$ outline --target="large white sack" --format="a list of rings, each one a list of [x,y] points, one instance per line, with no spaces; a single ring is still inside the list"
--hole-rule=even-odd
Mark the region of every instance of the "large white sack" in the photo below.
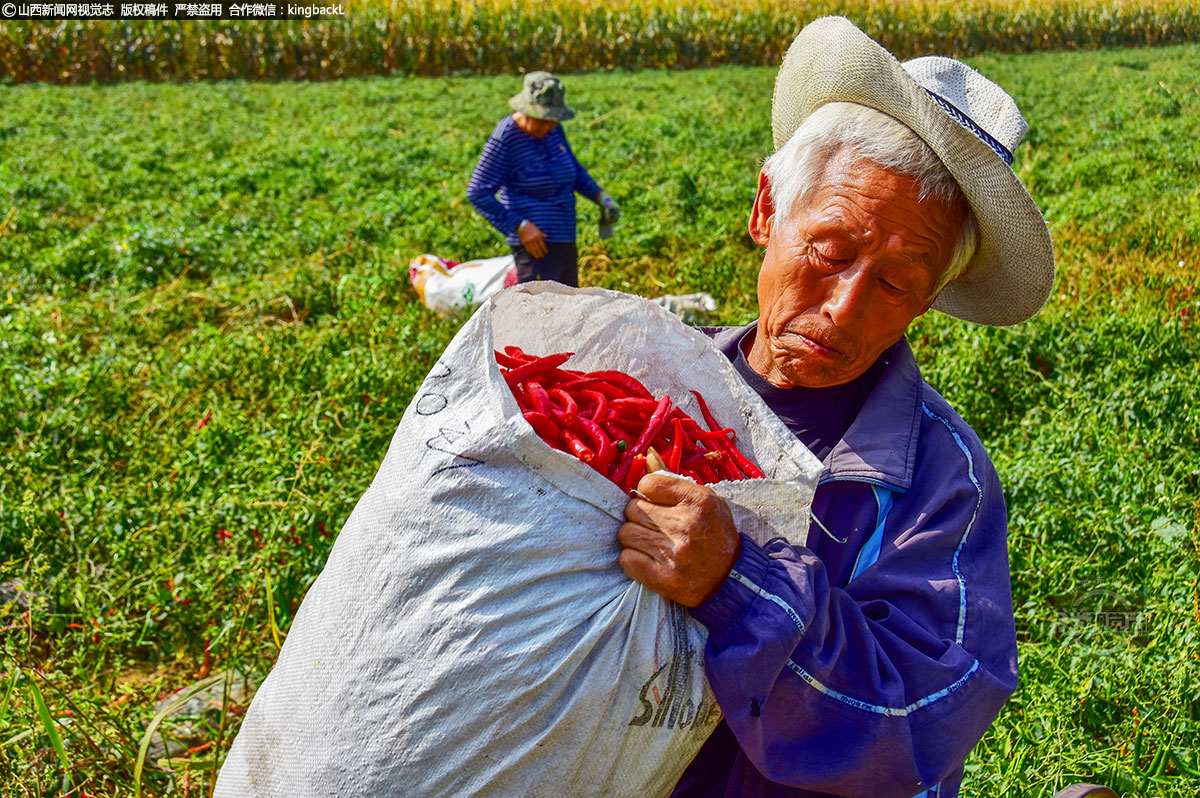
[[[494,361],[493,349],[517,344],[533,355],[572,350],[571,369],[624,369],[700,418],[688,387],[702,391],[719,421],[736,429],[738,444],[772,479],[719,484],[742,530],[761,540],[781,535],[803,545],[819,463],[743,383],[708,339],[647,300],[598,289],[573,290],[550,283],[532,283],[502,292],[481,308],[456,336],[413,398],[393,438],[386,458],[337,539],[326,566],[301,605],[275,667],[256,694],[219,777],[218,798],[352,796],[569,798],[579,796],[665,797],[720,718],[703,673],[704,628],[684,610],[628,579],[618,565],[617,533],[627,500],[621,489],[575,458],[547,447],[525,422]]]

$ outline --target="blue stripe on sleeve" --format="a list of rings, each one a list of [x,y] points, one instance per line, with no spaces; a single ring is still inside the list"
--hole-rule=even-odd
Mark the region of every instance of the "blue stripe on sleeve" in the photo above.
[[[812,688],[839,702],[866,712],[892,717],[905,717],[958,691],[979,671],[980,663],[976,659],[964,674],[948,686],[901,707],[879,705],[849,696],[825,685],[790,657],[786,662],[786,666]],[[767,590],[735,569],[730,572],[729,577],[759,596],[779,606],[797,626],[803,635],[806,631],[805,625],[796,611],[781,597]]]

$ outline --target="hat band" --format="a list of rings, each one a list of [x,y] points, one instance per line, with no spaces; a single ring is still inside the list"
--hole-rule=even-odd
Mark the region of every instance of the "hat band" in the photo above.
[[[976,122],[947,100],[926,88],[926,92],[933,99],[953,118],[962,126],[971,132],[991,148],[1005,163],[1011,167],[1013,162],[1013,155],[1008,149],[979,126]]]

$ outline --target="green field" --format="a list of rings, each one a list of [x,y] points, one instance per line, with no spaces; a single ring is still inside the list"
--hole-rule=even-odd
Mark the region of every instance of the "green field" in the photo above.
[[[242,20],[13,22],[0,25],[0,82],[109,83],[140,79],[158,81],[298,79],[325,80],[372,75],[504,74],[541,68],[557,71],[710,67],[724,65],[777,65],[787,44],[806,23],[823,15],[844,15],[901,58],[933,52],[949,55],[1180,44],[1200,39],[1200,8],[1191,0],[845,0],[808,0],[802,6],[788,0],[560,0],[531,4],[522,0],[344,0],[345,16],[288,22]]]
[[[167,720],[161,730],[184,737],[179,750],[138,752],[160,696],[222,670],[262,677],[337,532],[374,473],[407,401],[458,325],[426,312],[407,285],[407,261],[423,251],[459,260],[503,253],[503,242],[472,210],[462,193],[483,141],[519,86],[515,78],[376,78],[324,83],[0,87],[0,581],[23,586],[0,604],[0,796],[73,795],[200,794],[238,726],[237,710]],[[1200,280],[1200,45],[1156,49],[977,57],[971,63],[1012,90],[1032,126],[1015,165],[1049,217],[1061,264],[1053,297],[1043,314],[1015,329],[982,329],[931,313],[910,331],[925,375],[982,435],[1007,489],[1023,684],[969,761],[965,795],[1046,795],[1069,781],[1102,781],[1135,796],[1195,796],[1200,788],[1200,607],[1196,602],[1200,567],[1200,346],[1196,333]],[[720,301],[719,324],[753,319],[757,251],[745,230],[759,162],[770,150],[771,68],[727,67],[710,70],[579,74],[565,79],[577,116],[566,128],[577,154],[625,210],[615,239],[597,240],[593,205],[581,203],[581,272],[585,283],[652,295],[706,290]],[[1127,629],[1096,621],[1096,610],[1117,611]]]

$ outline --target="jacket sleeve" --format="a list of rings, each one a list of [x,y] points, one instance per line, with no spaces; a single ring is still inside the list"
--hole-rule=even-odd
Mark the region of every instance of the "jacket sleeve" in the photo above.
[[[593,179],[577,158],[568,141],[566,145],[574,162],[576,175],[573,190],[581,195],[594,202],[598,200],[602,190],[598,183]]]
[[[512,234],[523,220],[519,215],[510,211],[496,198],[495,194],[508,178],[509,168],[501,137],[493,134],[486,142],[480,159],[470,179],[466,193],[469,200],[479,213],[502,234],[506,236]]]
[[[932,474],[899,498],[884,528],[878,560],[843,588],[831,586],[824,564],[811,550],[776,539],[761,547],[744,535],[741,557],[716,595],[692,612],[709,630],[704,661],[710,684],[743,753],[768,780],[836,795],[910,798],[958,771],[1016,686],[1016,645],[1006,542],[1007,524],[1003,496],[993,468],[980,451],[982,461],[954,474]]]

